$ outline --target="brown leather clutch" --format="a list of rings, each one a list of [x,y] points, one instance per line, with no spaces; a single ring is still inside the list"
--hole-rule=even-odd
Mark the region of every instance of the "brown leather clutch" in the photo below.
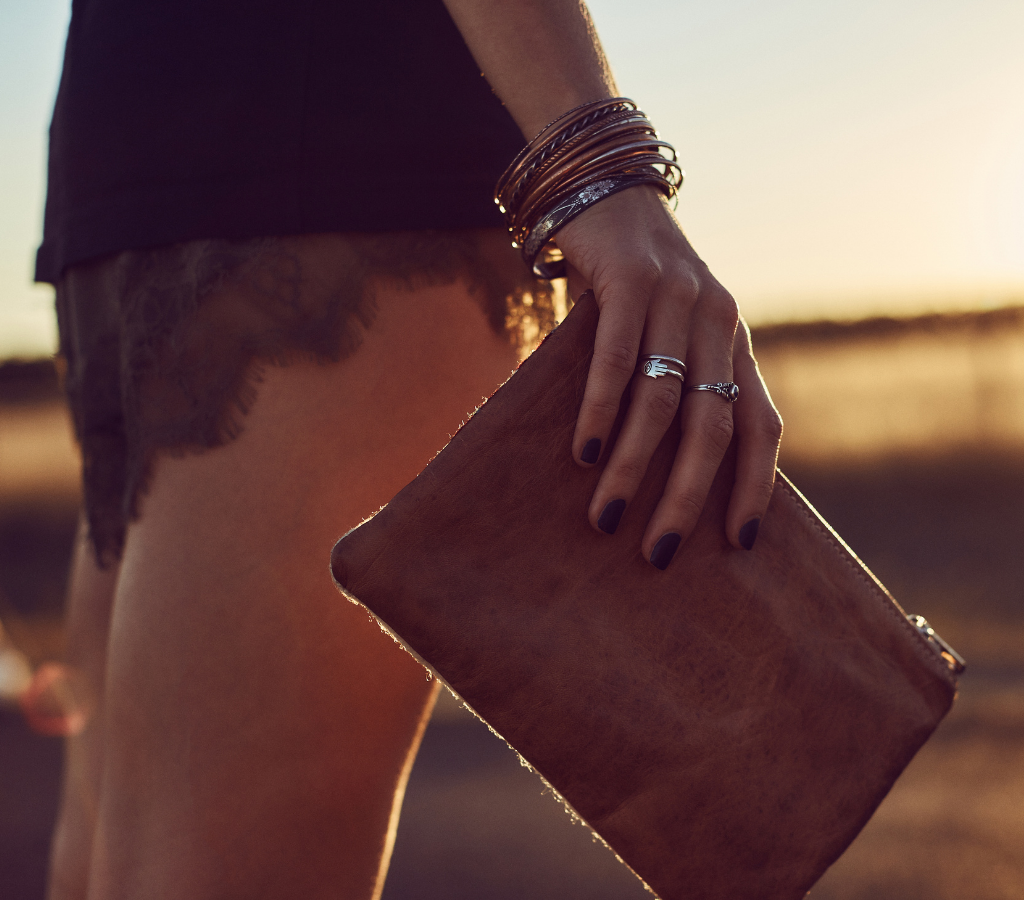
[[[722,466],[695,532],[663,573],[639,555],[641,534],[663,488],[679,438],[678,427],[666,435],[614,537],[598,533],[586,521],[588,503],[601,470],[575,466],[569,449],[594,343],[598,308],[585,294],[562,324],[470,420],[423,472],[381,511],[345,536],[334,549],[331,568],[339,585],[513,747],[638,876],[663,900],[690,898],[741,900],[801,898],[859,832],[901,772],[950,708],[962,662],[923,622],[909,617],[781,473],[753,551],[735,550],[724,538],[724,514],[734,470],[731,454]]]

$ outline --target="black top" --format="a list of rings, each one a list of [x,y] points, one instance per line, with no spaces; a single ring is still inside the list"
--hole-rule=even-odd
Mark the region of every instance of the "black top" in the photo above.
[[[63,70],[50,132],[49,179],[43,242],[37,257],[36,280],[54,282],[66,266],[108,253],[201,238],[241,238],[300,233],[478,227],[502,224],[490,194],[499,175],[525,140],[483,77],[440,0],[74,0]]]

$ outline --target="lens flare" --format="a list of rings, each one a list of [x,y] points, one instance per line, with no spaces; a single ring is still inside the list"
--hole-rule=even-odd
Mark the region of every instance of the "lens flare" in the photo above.
[[[93,709],[84,678],[75,669],[58,663],[45,663],[36,670],[29,686],[21,698],[21,708],[30,728],[43,735],[70,737],[81,733],[90,719]]]

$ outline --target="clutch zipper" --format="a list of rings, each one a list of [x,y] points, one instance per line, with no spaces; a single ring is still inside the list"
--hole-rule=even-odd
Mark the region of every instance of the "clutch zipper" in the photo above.
[[[908,620],[925,640],[934,652],[940,656],[954,675],[958,676],[966,669],[966,661],[932,628],[924,617],[919,615],[907,615]]]

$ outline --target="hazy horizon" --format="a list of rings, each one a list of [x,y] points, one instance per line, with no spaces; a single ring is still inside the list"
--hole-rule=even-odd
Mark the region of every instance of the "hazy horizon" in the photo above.
[[[752,323],[989,308],[1024,301],[1024,56],[1024,5],[1014,0],[838,0],[825,4],[804,0],[697,0],[693,2],[594,0],[589,4],[623,93],[638,100],[666,138],[677,145],[687,176],[677,213],[697,249],[737,299]],[[33,255],[40,236],[46,133],[60,66],[68,13],[67,0],[0,0],[0,356],[45,354],[53,349],[52,289],[30,284]]]

